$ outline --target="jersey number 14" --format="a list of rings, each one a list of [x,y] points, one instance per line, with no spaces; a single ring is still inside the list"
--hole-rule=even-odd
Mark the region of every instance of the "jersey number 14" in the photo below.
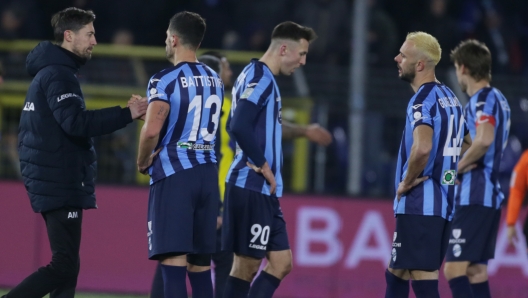
[[[453,160],[452,160],[454,164],[460,155],[462,146],[463,139],[462,132],[464,128],[464,117],[462,116],[459,121],[459,128],[456,134],[456,138],[452,138],[454,129],[454,115],[450,115],[449,125],[448,129],[448,133],[444,147],[443,152],[443,156],[452,156]],[[451,145],[452,142],[452,147]]]

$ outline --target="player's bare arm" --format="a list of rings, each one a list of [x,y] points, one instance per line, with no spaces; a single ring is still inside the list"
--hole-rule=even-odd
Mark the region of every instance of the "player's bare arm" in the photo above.
[[[139,172],[146,174],[145,173],[152,163],[153,158],[158,154],[161,149],[160,147],[156,152],[152,153],[158,141],[160,132],[170,111],[170,106],[168,103],[160,101],[155,101],[149,104],[146,115],[145,123],[142,128],[140,135],[138,158],[137,163]]]
[[[460,156],[463,156],[468,149],[469,149],[472,144],[472,140],[470,135],[468,132],[464,137],[462,146]]]
[[[408,168],[406,177],[399,185],[397,192],[398,199],[405,193],[409,191],[411,188],[428,179],[428,176],[418,177],[425,167],[429,158],[432,147],[433,129],[426,125],[420,125],[414,129],[413,136],[413,144],[408,162]]]
[[[301,137],[305,137],[312,142],[316,143],[323,146],[328,146],[332,141],[332,137],[329,131],[322,127],[316,123],[308,125],[299,125],[283,120],[282,125],[282,131],[284,139],[292,139]]]
[[[485,155],[488,150],[489,146],[493,143],[495,136],[495,130],[493,125],[487,122],[482,124],[478,125],[476,129],[476,134],[474,139],[471,145],[467,150],[461,159],[458,165],[458,173],[461,174],[467,172],[476,167],[475,163],[482,157]]]

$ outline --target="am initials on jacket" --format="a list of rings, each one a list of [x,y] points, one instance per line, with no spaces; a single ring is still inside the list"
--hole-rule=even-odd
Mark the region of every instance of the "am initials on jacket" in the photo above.
[[[78,218],[78,212],[69,212],[68,215],[68,219],[71,218]]]

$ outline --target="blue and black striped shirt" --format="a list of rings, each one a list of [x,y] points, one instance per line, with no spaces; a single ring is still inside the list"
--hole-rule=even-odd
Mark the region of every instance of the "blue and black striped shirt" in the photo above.
[[[405,179],[408,167],[408,161],[413,143],[413,130],[420,125],[430,126],[433,130],[432,150],[424,170],[418,177],[428,176],[429,178],[412,189],[401,197],[400,202],[395,198],[394,205],[395,214],[410,214],[432,216],[440,216],[448,220],[452,219],[454,206],[456,173],[464,136],[468,133],[460,102],[451,90],[443,84],[432,82],[421,86],[411,100],[407,108],[406,124],[401,142],[395,180],[395,189],[397,190],[399,183]]]
[[[233,115],[237,107],[237,103],[241,100],[246,100],[256,105],[259,111],[255,120],[253,130],[256,141],[264,154],[266,160],[275,176],[277,185],[276,190],[276,196],[281,198],[283,190],[283,184],[281,172],[282,168],[282,138],[281,99],[278,87],[272,72],[263,62],[253,59],[249,65],[247,65],[237,79],[233,90],[231,115]],[[270,195],[270,187],[262,174],[259,174],[247,167],[246,162],[254,163],[237,143],[237,149],[235,157],[227,176],[226,182],[233,185],[250,190],[262,193],[266,195]]]
[[[149,170],[152,184],[179,171],[191,168],[201,164],[216,163],[214,148],[216,131],[218,127],[224,93],[223,84],[217,73],[202,63],[183,62],[166,69],[156,74],[150,79],[147,92],[149,103],[159,100],[168,103],[170,107],[170,112],[160,133],[159,140],[155,150],[162,148]]]
[[[501,190],[499,182],[499,169],[503,151],[507,144],[510,127],[510,116],[511,112],[507,100],[499,90],[491,87],[487,87],[480,90],[472,96],[465,108],[465,115],[471,138],[474,139],[476,134],[476,129],[478,125],[486,122],[492,124],[495,129],[495,138],[485,154],[481,159],[477,161],[477,167],[470,171],[461,175],[459,179],[461,183],[457,188],[456,201],[457,205],[470,205],[474,204],[499,209],[504,198],[504,194]]]

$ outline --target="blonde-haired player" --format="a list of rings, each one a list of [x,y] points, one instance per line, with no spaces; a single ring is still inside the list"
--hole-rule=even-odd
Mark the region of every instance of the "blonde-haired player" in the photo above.
[[[385,298],[409,297],[409,280],[412,279],[412,287],[417,298],[426,297],[439,297],[438,288],[438,271],[442,263],[447,246],[454,206],[456,169],[464,141],[470,144],[470,139],[466,127],[459,101],[450,89],[436,80],[435,67],[441,57],[441,49],[435,37],[423,32],[409,33],[398,54],[395,58],[399,72],[400,79],[409,82],[415,93],[407,106],[406,123],[402,138],[396,172],[394,210],[396,218],[396,228],[393,238],[391,257],[389,267],[385,273],[387,286]]]

